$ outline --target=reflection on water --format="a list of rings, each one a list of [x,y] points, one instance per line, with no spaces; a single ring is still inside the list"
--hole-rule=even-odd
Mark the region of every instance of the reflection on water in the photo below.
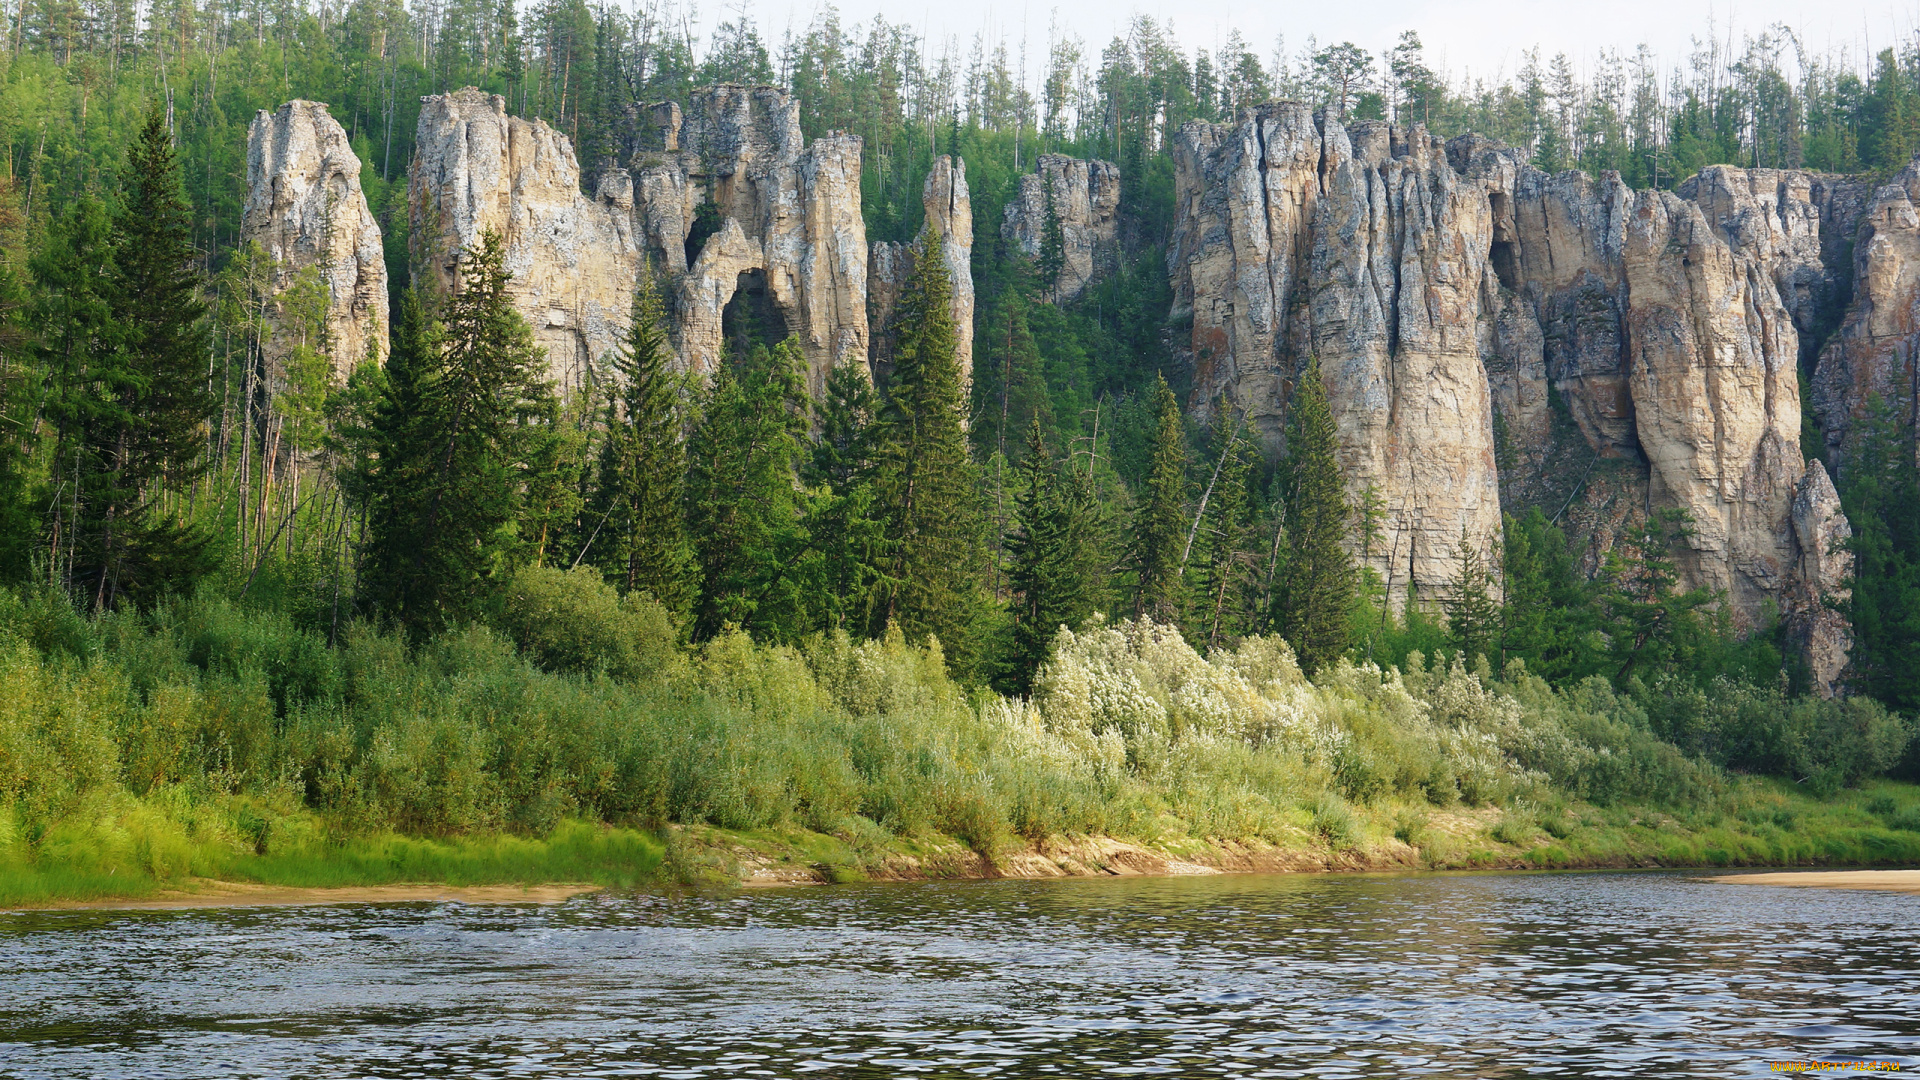
[[[1663,873],[1324,877],[1286,876],[855,886],[708,896],[598,895],[547,908],[435,906],[0,914],[0,1077],[1032,1076],[1714,1076],[1762,1074],[1774,1058],[1920,1060],[1920,895],[1720,886]]]

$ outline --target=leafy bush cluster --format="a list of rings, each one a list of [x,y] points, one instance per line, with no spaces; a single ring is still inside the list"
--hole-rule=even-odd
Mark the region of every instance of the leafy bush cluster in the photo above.
[[[1012,836],[1100,833],[1138,837],[1316,837],[1335,847],[1358,843],[1366,831],[1353,806],[1535,805],[1560,798],[1696,804],[1723,790],[1721,764],[1809,772],[1829,787],[1859,780],[1894,761],[1909,739],[1904,723],[1867,702],[1797,701],[1731,686],[1704,693],[1673,685],[1624,694],[1597,678],[1559,692],[1515,662],[1503,676],[1411,655],[1404,670],[1340,661],[1309,682],[1278,637],[1254,637],[1204,658],[1173,629],[1147,621],[1093,622],[1058,635],[1028,699],[969,692],[951,680],[939,644],[818,634],[797,645],[766,645],[732,631],[688,650],[669,616],[651,602],[619,599],[597,574],[529,569],[504,590],[492,624],[447,633],[420,647],[361,624],[336,648],[286,618],[207,596],[140,614],[80,618],[58,597],[0,595],[0,852],[35,858],[75,819],[163,817],[188,834],[266,853],[309,837],[294,823],[300,811],[344,832],[445,836],[504,831],[541,837],[572,818],[640,826],[700,822],[737,830],[807,827],[869,846],[895,836],[954,835],[985,851]],[[1400,831],[1424,836],[1425,816],[1406,810]]]

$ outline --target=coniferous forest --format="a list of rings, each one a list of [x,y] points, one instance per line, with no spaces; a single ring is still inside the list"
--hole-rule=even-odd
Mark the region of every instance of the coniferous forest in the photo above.
[[[534,874],[492,849],[463,864],[404,838],[518,837],[554,845],[574,875],[605,874],[622,847],[579,832],[579,821],[656,836],[790,827],[834,837],[857,863],[911,837],[953,837],[979,853],[1057,835],[1176,836],[1416,853],[1430,864],[1920,859],[1920,813],[1909,794],[1920,681],[1920,492],[1912,430],[1887,417],[1861,426],[1839,488],[1852,525],[1854,664],[1839,696],[1813,694],[1776,627],[1736,631],[1718,594],[1683,588],[1672,557],[1685,515],[1650,513],[1596,558],[1545,508],[1515,508],[1492,549],[1461,540],[1452,590],[1399,603],[1353,557],[1372,542],[1378,509],[1343,485],[1319,367],[1295,384],[1279,459],[1228,413],[1196,423],[1170,341],[1171,133],[1278,98],[1517,145],[1543,170],[1618,171],[1631,186],[1671,188],[1710,163],[1889,176],[1920,150],[1920,45],[1865,56],[1814,56],[1782,27],[1660,66],[1646,49],[1605,52],[1583,80],[1568,57],[1531,54],[1512,80],[1464,82],[1430,66],[1415,34],[1377,55],[1352,44],[1244,42],[1198,51],[1146,18],[1107,44],[1055,25],[1044,42],[926,42],[904,24],[842,25],[830,10],[778,41],[742,13],[696,38],[672,5],[363,0],[341,5],[15,0],[0,64],[0,756],[0,899],[93,891],[121,866],[150,877],[278,873],[375,838],[400,848],[329,874]],[[476,85],[568,136],[584,166],[612,158],[635,111],[717,82],[790,89],[807,138],[844,130],[864,139],[860,192],[869,239],[910,242],[922,227],[921,184],[938,155],[963,158],[973,197],[974,368],[962,372],[937,233],[894,308],[892,366],[877,383],[843,367],[812,395],[798,344],[748,317],[728,319],[726,364],[703,380],[675,366],[663,280],[643,279],[604,386],[568,392],[549,383],[496,236],[462,253],[461,290],[444,299],[409,282],[407,177],[421,97]],[[238,241],[249,122],[295,97],[328,102],[365,167],[360,181],[385,238],[392,315],[391,354],[337,379],[317,278],[269,302],[270,258]],[[1057,222],[1034,260],[1000,239],[1003,210],[1043,152],[1112,160],[1122,174],[1122,262],[1070,302],[1055,302]],[[1483,810],[1488,836],[1430,830],[1427,815],[1455,805]],[[1685,829],[1645,827],[1651,805]]]

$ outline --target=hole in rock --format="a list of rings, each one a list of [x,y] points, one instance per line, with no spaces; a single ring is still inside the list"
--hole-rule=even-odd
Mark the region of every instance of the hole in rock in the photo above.
[[[1504,240],[1496,240],[1491,244],[1490,259],[1497,277],[1502,287],[1511,291],[1517,291],[1519,287],[1519,279],[1515,246],[1513,242]]]

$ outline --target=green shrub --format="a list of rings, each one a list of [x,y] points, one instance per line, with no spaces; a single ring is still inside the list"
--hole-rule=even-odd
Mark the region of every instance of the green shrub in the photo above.
[[[546,567],[526,567],[515,573],[503,590],[497,620],[501,630],[544,669],[555,672],[588,674],[602,672],[620,680],[641,681],[664,676],[677,658],[678,630],[665,606],[636,592],[621,598],[595,569],[582,566],[567,571]]]

